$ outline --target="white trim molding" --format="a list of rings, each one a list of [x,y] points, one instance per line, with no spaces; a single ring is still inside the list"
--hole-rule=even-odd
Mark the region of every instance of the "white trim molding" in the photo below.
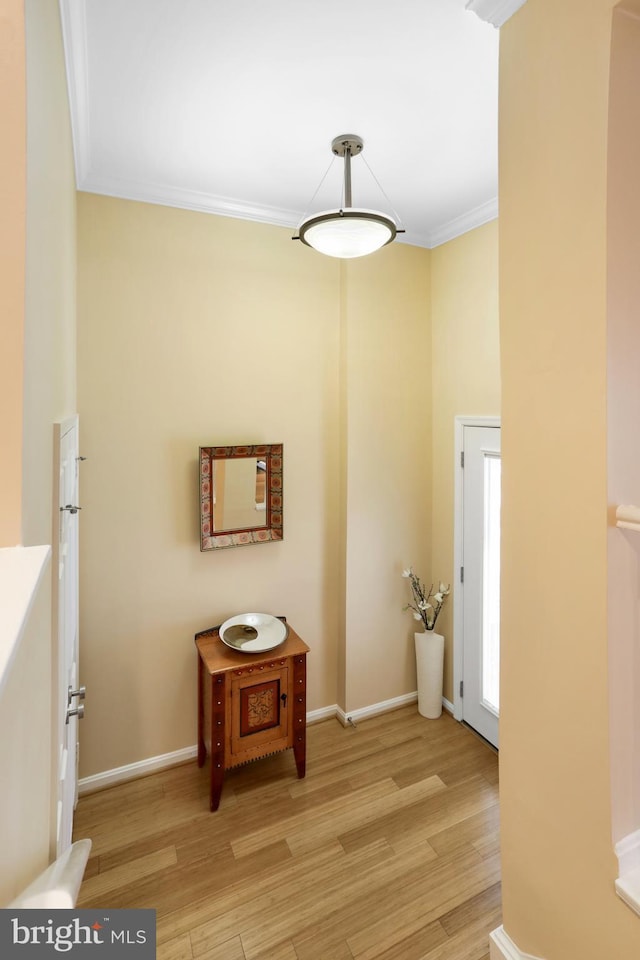
[[[150,181],[144,182],[113,177],[99,177],[91,173],[78,179],[78,190],[123,199],[217,215],[286,227],[293,229],[299,220],[299,214],[295,211],[248,203],[236,199]]]
[[[79,780],[78,785],[78,794],[81,795],[90,793],[125,782],[143,777],[155,772],[189,761],[197,757],[197,749],[195,745],[175,751],[102,772]]]
[[[627,835],[615,844],[615,853],[618,860],[618,877],[615,882],[616,893],[636,914],[640,915],[640,829]]]
[[[410,240],[415,245],[420,245],[432,249],[498,218],[498,198],[495,197],[464,214],[445,223],[433,230],[426,242],[420,243]]]
[[[339,709],[337,704],[332,705],[307,712],[307,725],[308,725],[337,717]]]
[[[503,26],[506,21],[523,6],[526,0],[467,0],[466,9],[474,13],[481,19],[491,24],[497,28]]]
[[[459,571],[463,565],[463,518],[462,514],[463,496],[463,469],[461,465],[461,457],[464,447],[464,426],[478,426],[501,427],[501,418],[497,416],[479,416],[459,415],[454,418],[454,553],[453,580],[453,679],[454,689],[453,716],[457,721],[462,721],[462,699],[460,695],[460,683],[463,678],[463,591],[460,587]]]
[[[490,933],[490,960],[541,960],[532,955],[525,953],[519,949],[501,925]]]
[[[347,726],[358,721],[389,712],[405,705],[412,703],[417,702],[418,696],[417,691],[364,707],[350,711],[345,711],[337,705],[336,710],[336,716],[343,726]]]
[[[77,190],[82,189],[89,170],[90,160],[90,123],[88,103],[89,81],[86,40],[86,8],[84,0],[77,2],[73,0],[59,0],[60,17],[66,66],[67,86],[69,101]]]
[[[640,507],[633,505],[619,505],[616,509],[616,526],[619,528],[630,529],[636,531],[640,531]]]
[[[78,190],[115,198],[148,203],[289,228],[296,230],[300,220],[300,212],[246,202],[232,198],[157,183],[128,180],[112,177],[100,177],[88,172],[89,162],[87,131],[87,122],[82,119],[78,107],[76,124],[79,134],[76,155],[76,174]],[[498,217],[498,199],[494,197],[477,207],[437,227],[427,235],[408,232],[397,237],[397,242],[432,249],[491,221]]]

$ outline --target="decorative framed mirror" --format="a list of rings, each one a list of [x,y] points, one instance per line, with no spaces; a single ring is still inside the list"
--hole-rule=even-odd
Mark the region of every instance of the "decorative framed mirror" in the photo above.
[[[283,444],[262,444],[258,445],[199,447],[200,478],[200,513],[201,551],[283,539]]]

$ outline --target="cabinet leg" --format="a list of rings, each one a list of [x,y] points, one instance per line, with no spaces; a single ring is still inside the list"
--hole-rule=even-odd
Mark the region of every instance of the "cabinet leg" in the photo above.
[[[303,737],[300,741],[296,740],[293,748],[297,771],[298,778],[302,780],[305,776],[306,768],[306,737]]]
[[[210,789],[210,810],[213,812],[217,810],[220,802],[224,778],[224,768],[217,765],[214,759],[212,759]]]
[[[204,741],[204,695],[203,686],[205,681],[202,660],[200,656],[198,658],[198,667],[197,710],[197,757],[198,767],[202,767],[206,759],[206,747]]]

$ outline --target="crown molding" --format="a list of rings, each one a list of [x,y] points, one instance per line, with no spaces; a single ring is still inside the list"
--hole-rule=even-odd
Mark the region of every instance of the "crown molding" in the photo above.
[[[466,9],[474,13],[481,19],[491,24],[495,27],[499,28],[519,9],[523,6],[526,0],[467,0]]]
[[[90,129],[88,101],[88,66],[86,44],[86,9],[84,0],[59,0],[59,4],[62,34],[66,65],[67,83],[77,188],[82,189],[81,184],[85,178],[89,169],[90,144]]]
[[[210,194],[203,192],[144,181],[144,182],[120,179],[113,177],[100,177],[91,175],[84,178],[77,188],[82,191],[130,200],[180,208],[194,211],[294,228],[300,220],[300,214],[296,211],[256,204],[249,204],[240,200]]]
[[[428,246],[433,248],[458,237],[497,218],[498,214],[498,199],[496,197],[462,215],[451,220],[437,228],[430,234]]]
[[[218,196],[192,190],[147,182],[138,182],[109,177],[90,176],[78,177],[78,190],[121,199],[173,207],[295,229],[302,217],[298,211],[246,203],[237,199]],[[439,226],[428,235],[417,234],[409,231],[396,237],[396,241],[429,249],[440,245],[497,218],[498,212],[497,197],[458,217]]]

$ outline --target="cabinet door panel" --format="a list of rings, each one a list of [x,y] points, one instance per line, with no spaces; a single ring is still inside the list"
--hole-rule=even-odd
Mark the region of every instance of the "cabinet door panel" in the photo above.
[[[252,735],[260,731],[280,726],[281,700],[280,677],[239,688],[240,705],[240,721],[239,730],[241,738]]]
[[[231,684],[230,764],[242,762],[255,756],[284,749],[291,745],[290,738],[291,724],[289,719],[291,711],[289,683],[289,671],[288,664],[272,672],[262,673],[259,677],[247,676],[234,677]]]

